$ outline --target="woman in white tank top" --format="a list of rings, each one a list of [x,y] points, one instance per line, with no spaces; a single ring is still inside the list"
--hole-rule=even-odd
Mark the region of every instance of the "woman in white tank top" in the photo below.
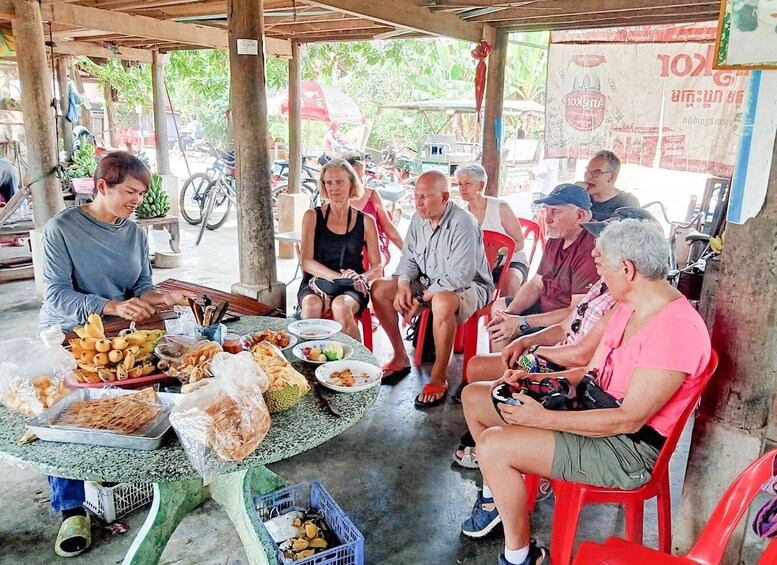
[[[461,197],[467,203],[463,206],[470,211],[484,230],[495,231],[512,238],[516,242],[515,251],[506,270],[500,267],[494,275],[506,277],[502,286],[503,290],[502,294],[506,296],[515,296],[519,288],[528,279],[529,262],[524,250],[524,240],[520,223],[506,202],[497,198],[487,196],[483,194],[487,179],[485,171],[480,164],[469,164],[458,167],[455,172]]]

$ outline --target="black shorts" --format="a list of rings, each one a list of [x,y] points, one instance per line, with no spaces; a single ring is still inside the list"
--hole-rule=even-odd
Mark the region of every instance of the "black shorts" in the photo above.
[[[508,268],[518,270],[522,275],[524,284],[528,279],[529,267],[521,262],[515,261],[509,264]],[[502,272],[504,266],[503,264],[498,266],[492,271],[492,275],[495,286],[499,282]]]
[[[368,304],[370,299],[369,295],[365,296],[365,295],[354,290],[346,290],[341,294],[351,297],[360,305],[356,316],[361,315]],[[298,306],[301,309],[302,300],[307,296],[311,294],[316,295],[305,280],[301,284],[297,294]]]

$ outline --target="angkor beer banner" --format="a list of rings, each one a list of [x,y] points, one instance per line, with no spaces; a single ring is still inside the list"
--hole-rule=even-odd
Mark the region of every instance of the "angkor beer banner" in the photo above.
[[[702,172],[718,176],[731,177],[737,153],[739,140],[738,126],[747,84],[748,71],[713,70],[714,47],[712,43],[675,43],[594,44],[550,44],[546,107],[546,156],[586,158],[600,149],[612,149],[624,162],[676,170]]]

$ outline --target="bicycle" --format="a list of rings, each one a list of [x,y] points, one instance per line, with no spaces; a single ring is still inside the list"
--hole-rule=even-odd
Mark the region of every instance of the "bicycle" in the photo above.
[[[186,222],[192,225],[197,225],[201,223],[207,190],[211,183],[223,177],[231,177],[234,185],[234,170],[235,162],[233,153],[220,151],[209,145],[210,154],[215,157],[213,164],[204,172],[192,174],[183,184],[179,198],[179,205],[181,214]]]
[[[656,205],[661,212],[660,216],[669,226],[668,240],[670,245],[670,271],[667,277],[676,287],[681,273],[697,270],[703,270],[708,254],[710,235],[698,232],[703,224],[706,217],[706,212],[702,210],[694,214],[689,222],[673,221],[669,219],[664,204],[659,201],[653,201],[642,206],[643,210]],[[682,257],[678,259],[678,242],[680,238],[684,243]],[[697,244],[701,242],[706,246],[699,251]],[[681,262],[685,264],[681,267],[677,264]]]
[[[195,245],[199,245],[206,229],[213,231],[221,227],[227,220],[229,216],[233,205],[237,207],[235,176],[231,175],[222,175],[211,181],[205,190],[202,200],[203,204],[201,220],[198,234]]]

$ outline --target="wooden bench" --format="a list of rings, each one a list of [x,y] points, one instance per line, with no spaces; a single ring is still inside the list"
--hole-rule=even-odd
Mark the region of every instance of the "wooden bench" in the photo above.
[[[170,216],[144,219],[135,219],[136,223],[142,228],[148,237],[148,231],[149,227],[155,230],[161,230],[165,229],[169,232],[170,236],[169,244],[172,251],[176,253],[180,253],[179,243],[180,239],[179,225],[179,221],[178,217]]]

